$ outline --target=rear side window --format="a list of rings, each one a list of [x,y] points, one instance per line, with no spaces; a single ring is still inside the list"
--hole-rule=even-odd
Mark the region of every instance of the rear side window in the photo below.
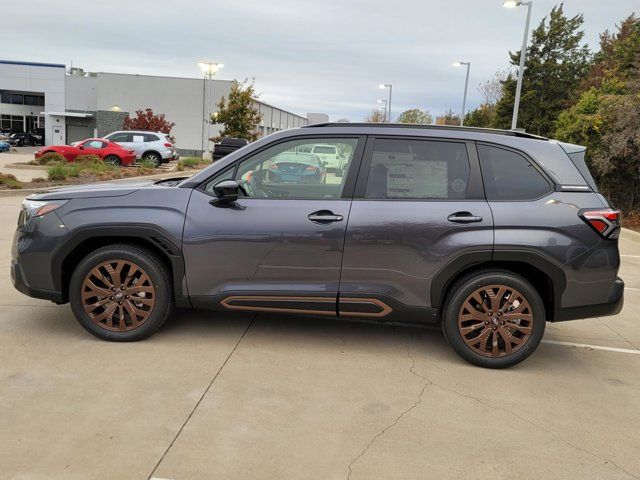
[[[486,145],[477,145],[487,200],[533,200],[543,196],[551,191],[551,185],[539,171],[523,156],[513,151]]]
[[[116,133],[118,134],[114,134],[107,137],[110,141],[115,142],[131,142],[131,134],[129,133]]]
[[[153,134],[144,134],[144,141],[147,142],[154,142],[159,140],[158,136]]]
[[[469,162],[465,143],[405,139],[376,139],[364,198],[415,199],[465,199],[470,172]]]

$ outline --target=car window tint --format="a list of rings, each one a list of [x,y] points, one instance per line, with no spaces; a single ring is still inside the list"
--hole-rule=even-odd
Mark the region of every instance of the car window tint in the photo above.
[[[465,143],[433,141],[428,140],[390,139],[376,139],[372,156],[365,194],[365,198],[418,199],[465,199],[470,173],[469,162]]]
[[[159,140],[159,139],[156,135],[152,134],[144,134],[144,141],[147,142],[154,142]]]
[[[241,161],[234,177],[247,192],[248,197],[261,198],[294,199],[329,199],[341,197],[349,167],[352,162],[358,140],[354,138],[321,138],[292,140],[275,145]],[[312,153],[316,145],[331,146],[330,153]],[[211,191],[213,184],[219,182],[220,177],[209,183],[205,190]]]
[[[126,142],[131,140],[127,139],[130,137],[130,134],[124,133],[119,133],[113,135],[109,137],[107,137],[110,141],[115,142]]]
[[[539,198],[551,191],[551,186],[541,173],[523,156],[515,152],[501,148],[485,145],[478,145],[478,150],[487,200],[530,200]]]

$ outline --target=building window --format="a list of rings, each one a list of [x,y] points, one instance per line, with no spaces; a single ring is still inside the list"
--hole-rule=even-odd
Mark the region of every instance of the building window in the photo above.
[[[12,104],[16,104],[20,105],[24,104],[24,96],[21,94],[10,94],[10,103]]]

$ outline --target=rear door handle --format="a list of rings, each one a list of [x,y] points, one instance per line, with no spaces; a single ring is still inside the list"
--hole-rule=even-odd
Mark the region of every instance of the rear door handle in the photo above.
[[[313,212],[308,215],[308,219],[313,222],[318,223],[327,223],[338,222],[343,220],[343,216],[334,214],[331,210],[320,210],[319,211]]]
[[[456,223],[474,223],[482,221],[482,217],[473,215],[469,212],[457,212],[448,216],[447,219],[449,222]]]

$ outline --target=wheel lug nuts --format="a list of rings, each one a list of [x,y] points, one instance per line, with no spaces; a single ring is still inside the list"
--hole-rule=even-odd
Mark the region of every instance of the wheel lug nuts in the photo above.
[[[112,296],[111,295],[110,300],[113,300],[115,298]]]
[[[122,305],[122,301],[119,301],[118,304],[121,305]],[[494,329],[495,329],[495,328],[494,327]]]
[[[487,321],[485,321],[484,324],[487,325],[490,323]]]
[[[494,331],[498,328],[494,326],[493,328],[492,326],[492,330],[494,330]]]
[[[117,289],[114,287],[112,287],[111,290],[114,291]]]
[[[503,325],[506,323],[503,321],[501,321],[501,324]]]
[[[503,314],[500,312],[498,312],[497,315],[500,316]]]

